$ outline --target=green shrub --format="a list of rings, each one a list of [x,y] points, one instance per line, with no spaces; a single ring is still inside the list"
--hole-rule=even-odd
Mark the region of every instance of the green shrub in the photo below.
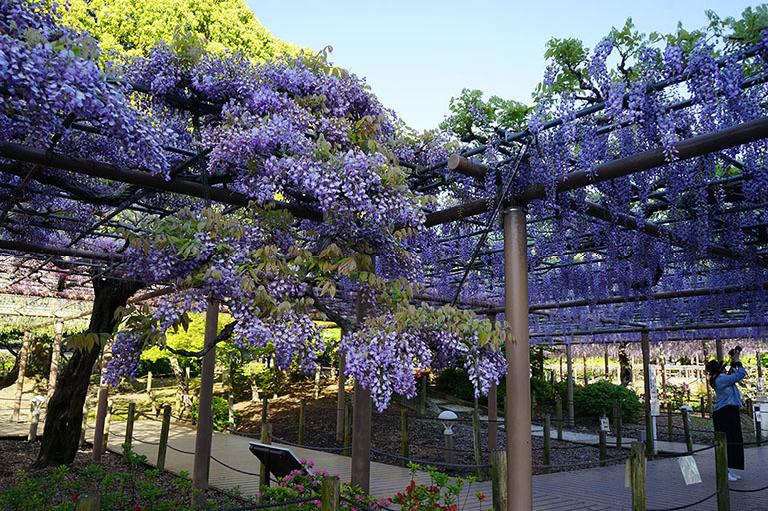
[[[639,417],[642,410],[642,405],[636,393],[628,388],[613,384],[607,381],[600,381],[589,385],[574,387],[574,407],[577,414],[582,415],[597,417],[604,413],[610,415],[613,410],[614,403],[617,399],[621,403],[622,419],[629,421],[634,421]]]
[[[534,377],[530,379],[531,397],[538,405],[554,405],[555,399],[557,393],[556,386],[547,380]]]
[[[212,397],[212,402],[211,409],[212,407],[213,427],[215,431],[224,431],[228,425],[229,415],[229,410],[227,400],[217,396]],[[198,400],[193,400],[191,411],[192,417],[196,424],[198,418],[198,408],[199,404]]]

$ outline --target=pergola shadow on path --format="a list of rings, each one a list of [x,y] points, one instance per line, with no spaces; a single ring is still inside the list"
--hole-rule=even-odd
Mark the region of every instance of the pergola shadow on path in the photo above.
[[[607,105],[602,101],[583,109],[520,132],[505,134],[500,146],[508,157],[498,161],[483,161],[485,146],[475,147],[429,167],[415,165],[408,184],[418,191],[446,189],[458,184],[471,190],[471,184],[493,174],[501,183],[495,198],[479,198],[426,213],[426,224],[442,249],[461,239],[475,245],[471,258],[448,261],[456,294],[450,302],[494,316],[502,310],[510,331],[505,347],[509,366],[506,388],[507,493],[510,509],[532,509],[534,490],[530,444],[529,348],[531,339],[547,342],[578,337],[600,338],[615,335],[642,343],[644,372],[648,375],[651,336],[660,332],[677,332],[704,337],[717,330],[717,357],[723,358],[723,331],[732,339],[752,337],[765,326],[753,318],[765,309],[767,237],[764,224],[746,226],[728,222],[728,216],[748,211],[762,213],[766,205],[747,200],[742,187],[749,177],[744,164],[735,158],[743,146],[756,145],[764,149],[768,123],[764,108],[751,118],[735,120],[728,126],[688,136],[676,142],[674,160],[663,146],[648,148],[559,176],[551,182],[527,183],[523,188],[515,186],[517,171],[530,163],[539,137],[586,122],[588,137],[606,137],[633,128],[633,124],[606,124],[600,117]],[[667,275],[677,275],[675,263],[660,269],[670,271],[642,290],[618,290],[610,296],[577,296],[565,285],[563,294],[550,301],[529,301],[529,282],[538,283],[567,268],[586,266],[598,273],[610,263],[611,246],[599,243],[594,231],[586,231],[563,252],[549,252],[543,232],[552,227],[563,209],[574,215],[573,228],[589,225],[614,232],[627,233],[670,247],[673,255],[694,251],[691,241],[675,230],[675,225],[684,221],[671,213],[697,213],[667,197],[669,184],[632,181],[634,175],[709,158],[722,159],[736,174],[687,184],[693,190],[723,189],[729,205],[717,232],[736,231],[750,249],[733,248],[722,242],[695,248],[703,262],[701,272],[722,275],[720,286],[673,288],[686,280],[667,279]],[[4,141],[0,143],[0,157],[17,165],[1,169],[27,176],[12,192],[19,196],[29,181],[56,188],[54,175],[31,170],[63,171],[133,186],[128,197],[107,200],[102,214],[68,246],[54,246],[7,239],[0,241],[0,249],[6,254],[35,258],[41,263],[29,272],[43,271],[53,262],[72,268],[98,268],[96,275],[105,275],[125,262],[122,255],[75,248],[76,241],[95,234],[104,226],[121,227],[113,219],[124,210],[149,215],[167,215],[173,212],[152,205],[143,200],[152,193],[178,194],[237,208],[249,207],[250,198],[189,173],[212,149],[165,147],[167,151],[186,158],[168,179],[140,171],[38,147]],[[370,488],[371,399],[359,386],[354,395],[351,470],[353,483]],[[684,314],[672,320],[657,312],[649,315],[639,308],[633,317],[615,319],[616,305],[684,300],[695,297],[730,297],[728,310]],[[196,486],[207,485],[212,434],[210,422],[202,414],[195,436],[194,460],[191,465]],[[654,208],[629,208],[623,213],[600,202],[609,202],[600,186],[608,182],[635,187],[633,204],[651,204]],[[170,95],[160,99],[170,107],[200,115],[220,116],[222,106]],[[204,414],[212,394],[214,350],[209,348],[203,362],[200,401]],[[470,276],[494,289],[474,301],[460,299],[461,288]],[[276,201],[274,207],[289,210],[294,217],[320,223],[323,217],[309,207]],[[206,349],[214,346],[218,305],[212,302],[207,314]],[[659,93],[682,84],[691,77],[682,75],[647,86],[647,94]],[[669,104],[664,111],[699,110],[696,97]],[[742,89],[764,90],[766,76],[758,74],[741,82]],[[100,446],[107,394],[101,400],[94,443]],[[601,476],[613,478],[622,469],[613,467],[588,473],[591,481],[599,481]],[[91,125],[73,122],[70,129],[96,136],[104,135]],[[503,254],[503,287],[493,271],[492,258]],[[756,57],[760,48],[751,48],[729,57],[744,61]],[[595,316],[588,329],[572,310],[588,311]],[[144,84],[123,84],[139,95],[151,95]],[[58,189],[60,196],[72,200],[84,200],[71,190]],[[418,297],[425,302],[441,302],[435,293]],[[87,283],[95,274],[72,271]],[[435,262],[435,273],[445,272],[445,264]],[[745,276],[763,276],[745,286]],[[646,417],[650,415],[650,400],[645,399]],[[17,207],[13,214],[31,214]],[[731,60],[719,60],[720,69]],[[654,452],[651,440],[647,452]],[[499,231],[499,215],[504,225]]]

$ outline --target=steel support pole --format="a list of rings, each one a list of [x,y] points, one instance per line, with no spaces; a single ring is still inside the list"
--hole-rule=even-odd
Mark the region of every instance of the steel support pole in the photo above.
[[[368,494],[370,486],[370,462],[371,440],[372,404],[370,392],[362,387],[359,383],[355,382],[353,399],[352,422],[351,467],[351,485],[359,487]],[[362,293],[358,293],[357,304],[357,324],[361,325],[368,312],[368,305]]]
[[[353,431],[352,436],[351,479],[351,485],[359,487],[368,494],[370,486],[370,458],[371,436],[372,401],[369,391],[361,387],[359,383],[355,383],[353,399],[352,422]]]
[[[339,352],[338,377],[337,402],[336,409],[336,441],[340,443],[343,441],[344,431],[344,422],[345,400],[346,400],[345,391],[346,378],[345,375],[345,355]]]
[[[573,427],[575,415],[574,406],[574,380],[573,367],[572,346],[569,342],[566,346],[566,415],[566,423],[569,427]]]
[[[654,449],[653,426],[651,412],[651,405],[650,368],[650,352],[649,335],[647,331],[643,331],[641,335],[642,363],[643,369],[644,391],[645,428],[646,434],[646,454],[649,459],[653,457]]]
[[[528,268],[526,222],[526,211],[520,207],[511,207],[504,212],[504,264],[505,286],[505,317],[509,328],[506,340],[506,356],[508,367],[506,382],[505,426],[507,441],[507,506],[509,510],[522,511],[531,510],[533,505],[532,494],[531,413],[530,383],[529,378],[530,364],[528,318]]]
[[[215,341],[218,330],[218,324],[219,302],[209,299],[206,313],[204,341],[204,347],[207,351],[203,357],[201,371],[201,380],[199,392],[198,421],[195,442],[195,452],[193,464],[193,488],[200,490],[208,489],[209,468],[212,440],[212,404],[215,361]]]

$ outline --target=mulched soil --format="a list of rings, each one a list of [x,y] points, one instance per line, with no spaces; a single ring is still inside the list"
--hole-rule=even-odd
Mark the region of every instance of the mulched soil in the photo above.
[[[30,476],[45,479],[49,478],[54,468],[36,469],[31,468],[38,452],[38,447],[22,440],[0,439],[0,457],[3,461],[0,465],[0,492],[13,486],[23,471]],[[80,495],[95,492],[98,488],[97,483],[87,483],[82,473],[92,463],[91,458],[92,452],[89,446],[77,453],[75,460],[63,482],[51,497],[51,502],[68,502]],[[107,451],[101,458],[101,464],[107,473],[130,472],[132,466],[121,456]],[[245,501],[214,490],[207,490],[204,495],[212,508],[243,506]],[[158,476],[156,482],[157,486],[162,487],[182,503],[190,503],[191,494],[180,493],[173,481],[177,476],[166,472]],[[127,502],[137,502],[135,488],[129,488],[124,495]]]
[[[310,448],[339,449],[344,447],[342,442],[336,442],[336,399],[331,387],[324,389],[320,398],[315,400],[309,385],[302,394],[300,389],[292,395],[270,400],[269,417],[272,427],[274,442],[286,441],[294,443],[298,442],[298,422],[300,395],[305,396],[305,422],[304,445]],[[438,464],[446,462],[442,424],[434,416],[418,417],[415,411],[408,409],[409,458],[425,463],[434,463],[437,468],[452,474],[474,475],[475,467],[444,467]],[[400,425],[399,406],[394,406],[382,414],[374,413],[372,424],[372,459],[383,463],[394,464],[403,464],[400,442]],[[599,461],[599,449],[595,446],[589,446],[551,440],[551,472],[574,470],[596,465]],[[471,416],[467,414],[459,414],[459,421],[453,426],[454,448],[452,464],[475,465]],[[261,406],[257,404],[240,404],[237,430],[255,435],[259,435]],[[532,437],[533,465],[543,465],[543,438]],[[481,465],[489,464],[487,440],[487,423],[483,423],[481,435],[482,453]],[[628,451],[608,447],[607,458],[621,458],[607,463],[623,463]],[[504,449],[506,444],[503,430],[499,430],[497,449]],[[545,473],[545,468],[534,466],[534,474]],[[482,468],[483,475],[488,476],[488,468]]]

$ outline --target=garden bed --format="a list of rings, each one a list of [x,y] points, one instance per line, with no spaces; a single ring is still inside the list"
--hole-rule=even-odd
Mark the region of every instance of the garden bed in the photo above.
[[[77,502],[86,496],[97,493],[101,495],[102,509],[117,511],[144,511],[148,510],[181,511],[191,510],[192,491],[190,478],[167,473],[160,473],[142,462],[142,457],[134,455],[126,457],[109,452],[105,453],[100,464],[91,462],[91,448],[79,450],[72,467],[51,467],[43,469],[31,469],[39,448],[25,441],[0,439],[0,458],[4,461],[0,466],[0,508],[4,511],[73,511]],[[209,490],[203,493],[203,506],[196,509],[219,510],[243,506],[246,501],[234,495],[228,495],[216,490]]]

